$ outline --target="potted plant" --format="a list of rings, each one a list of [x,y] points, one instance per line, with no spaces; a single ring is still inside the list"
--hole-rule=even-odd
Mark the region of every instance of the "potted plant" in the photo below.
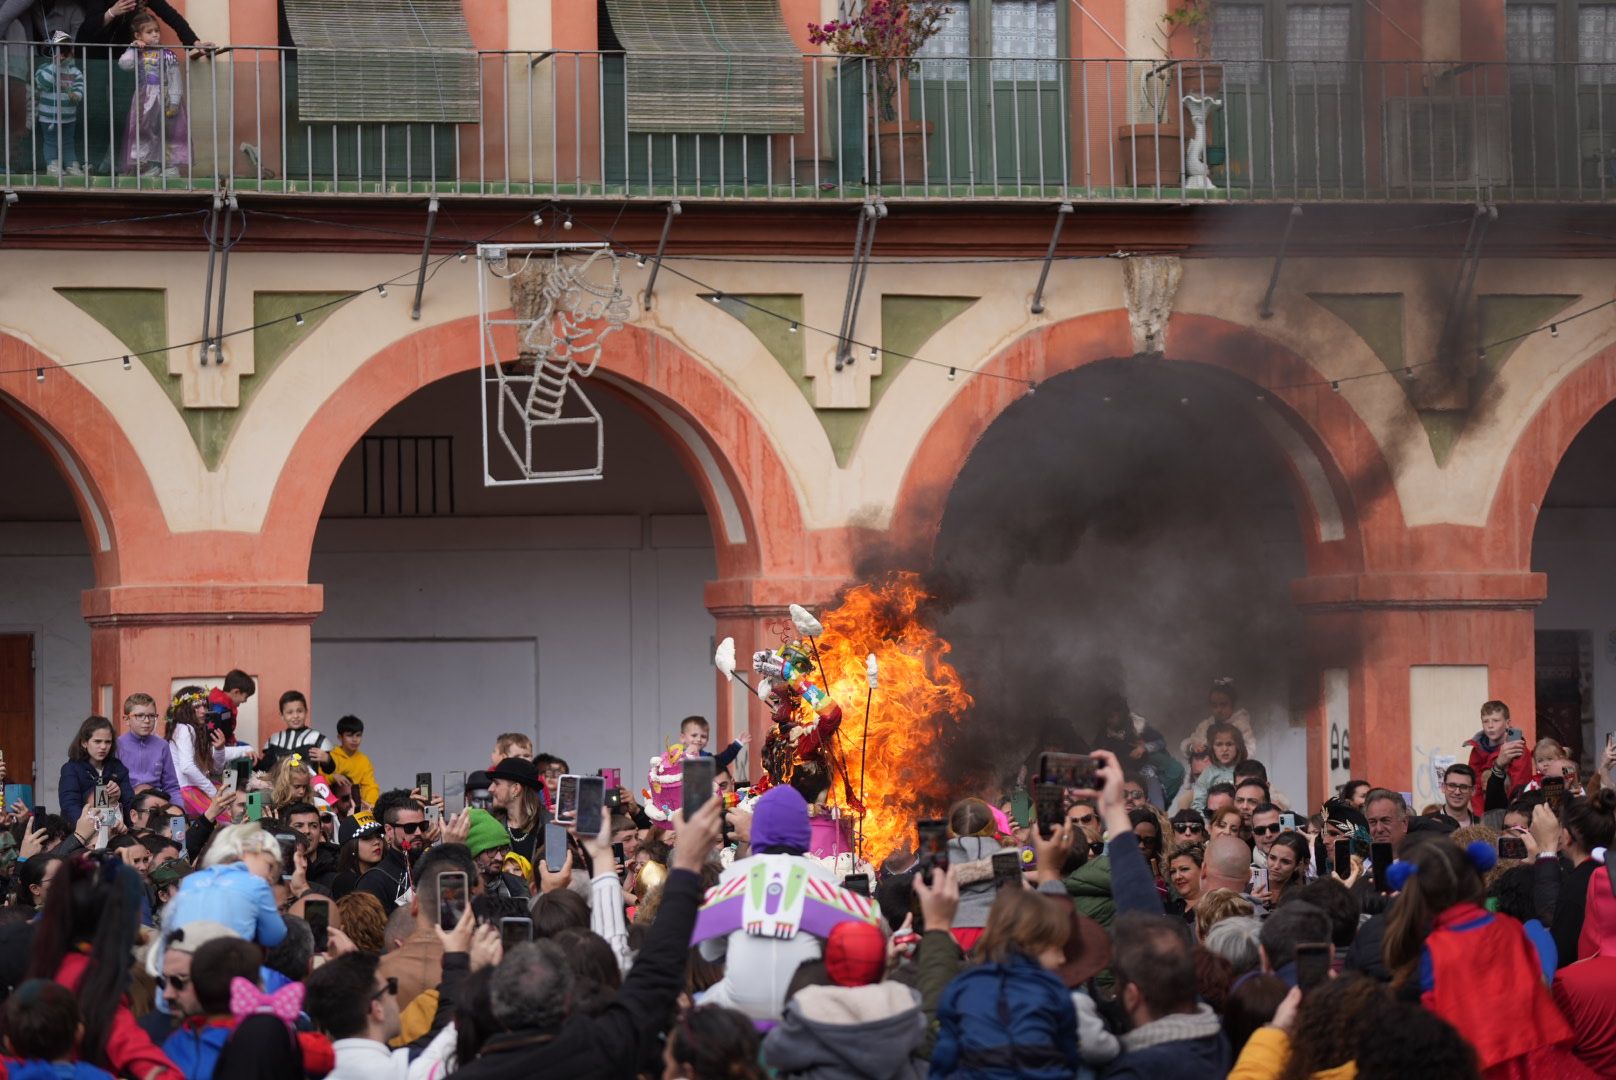
[[[1194,57],[1178,63],[1181,93],[1185,95],[1215,96],[1222,87],[1222,64],[1210,61],[1213,0],[1178,0],[1178,5],[1161,17],[1169,40],[1181,29],[1189,34]]]
[[[874,97],[870,102],[878,175],[890,179],[922,179],[925,165],[924,146],[933,130],[933,123],[905,117],[902,90],[907,77],[919,68],[914,54],[939,31],[952,9],[936,0],[870,0],[861,12],[841,20],[808,24],[810,42],[844,56],[865,58],[874,78]]]

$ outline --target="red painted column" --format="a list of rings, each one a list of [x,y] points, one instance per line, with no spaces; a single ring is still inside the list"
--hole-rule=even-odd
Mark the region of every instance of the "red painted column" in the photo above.
[[[1348,670],[1352,774],[1398,790],[1410,790],[1412,749],[1411,668],[1422,665],[1485,665],[1488,669],[1488,697],[1510,702],[1516,724],[1531,736],[1535,728],[1534,609],[1546,595],[1545,575],[1519,572],[1477,573],[1422,572],[1352,574],[1310,577],[1293,583],[1292,594],[1306,616],[1307,654],[1318,676],[1329,667]],[[1318,767],[1325,733],[1322,707],[1313,708],[1309,718],[1309,804],[1316,807],[1326,794],[1327,780]]]
[[[91,628],[91,710],[100,711],[105,695],[116,709],[127,694],[142,690],[164,701],[174,678],[220,676],[237,667],[258,679],[259,742],[282,727],[275,702],[285,689],[309,690],[311,673],[311,624],[323,608],[323,588],[317,584],[241,584],[221,585],[141,585],[91,589],[83,592],[82,611]]]

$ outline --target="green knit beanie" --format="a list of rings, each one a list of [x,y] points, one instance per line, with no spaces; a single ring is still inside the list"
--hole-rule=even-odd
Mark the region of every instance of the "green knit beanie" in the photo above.
[[[470,812],[470,825],[467,842],[472,855],[475,856],[498,848],[511,846],[511,838],[506,828],[487,811],[473,808]]]

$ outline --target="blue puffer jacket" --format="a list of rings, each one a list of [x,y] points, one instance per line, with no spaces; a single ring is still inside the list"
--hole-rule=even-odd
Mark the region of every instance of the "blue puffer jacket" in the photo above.
[[[233,1030],[228,1023],[215,1023],[203,1018],[191,1018],[172,1032],[162,1045],[162,1050],[188,1080],[212,1080],[217,1061]]]
[[[55,1063],[38,1060],[18,1061],[6,1060],[5,1067],[9,1080],[113,1080],[112,1075],[104,1070],[84,1062],[71,1062]]]
[[[1017,955],[1004,964],[987,963],[964,971],[945,988],[937,1009],[938,1035],[931,1061],[931,1078],[957,1077],[975,1080],[1070,1080],[1080,1066],[1076,1015],[1070,993],[1058,978],[1029,957]]]

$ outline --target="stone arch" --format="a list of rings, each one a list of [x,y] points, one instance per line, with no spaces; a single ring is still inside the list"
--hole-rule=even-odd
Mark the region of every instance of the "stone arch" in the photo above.
[[[812,554],[803,537],[803,514],[794,483],[770,439],[748,404],[712,371],[680,347],[640,327],[628,326],[605,341],[599,369],[592,378],[648,417],[681,458],[701,493],[713,530],[720,578],[750,577],[767,569],[799,573]],[[398,403],[433,382],[477,367],[479,360],[479,319],[470,317],[424,329],[390,344],[368,359],[320,406],[288,456],[274,490],[263,533],[265,549],[290,552],[301,580],[306,580],[319,514],[341,461],[369,428]]]
[[[1392,486],[1390,468],[1361,418],[1311,367],[1289,349],[1245,327],[1206,315],[1175,314],[1169,322],[1165,363],[1195,363],[1247,383],[1266,435],[1284,459],[1300,516],[1309,569],[1313,575],[1362,572],[1374,561],[1375,539],[1394,541],[1404,530],[1403,516]],[[979,376],[968,379],[927,431],[903,479],[893,517],[893,539],[898,548],[923,563],[930,555],[950,493],[972,447],[1005,410],[1027,390],[1023,382]],[[980,371],[1039,382],[1078,370],[1091,363],[1134,355],[1126,311],[1111,310],[1065,320],[1029,332],[993,356]]]
[[[98,587],[117,585],[127,572],[132,550],[142,548],[144,538],[169,534],[148,475],[120,423],[92,391],[43,352],[15,337],[0,332],[0,370],[16,372],[0,387],[0,407],[45,448],[71,491],[85,529]],[[37,369],[47,373],[43,382],[26,373]]]
[[[1531,563],[1533,538],[1544,498],[1559,466],[1578,435],[1605,408],[1616,400],[1616,346],[1609,347],[1585,361],[1553,388],[1517,438],[1492,496],[1486,530],[1490,543],[1498,546],[1497,558],[1502,567],[1529,570]]]

